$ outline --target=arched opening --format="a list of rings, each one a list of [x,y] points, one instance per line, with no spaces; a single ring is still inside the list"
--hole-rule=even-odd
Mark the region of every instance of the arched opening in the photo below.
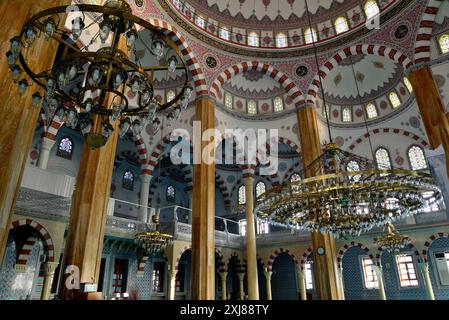
[[[178,271],[176,276],[175,291],[175,295],[177,300],[190,300],[190,283],[191,261],[191,250],[189,249],[184,252],[179,260],[178,265]]]
[[[295,263],[293,259],[289,254],[284,252],[276,256],[276,257],[273,263],[272,269],[272,273],[273,271],[271,283],[272,289],[272,294],[273,300],[298,300],[299,298],[298,292],[296,272],[296,268]]]

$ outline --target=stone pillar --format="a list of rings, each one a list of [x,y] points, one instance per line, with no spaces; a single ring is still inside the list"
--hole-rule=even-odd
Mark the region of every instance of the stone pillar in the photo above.
[[[297,268],[297,273],[299,286],[300,292],[301,300],[307,300],[307,290],[306,285],[305,272],[298,267]]]
[[[246,197],[246,244],[247,266],[248,295],[248,300],[259,300],[258,276],[257,263],[256,233],[255,227],[254,206],[254,172],[248,172],[244,174],[243,181],[245,185]]]
[[[51,150],[55,143],[55,141],[44,137],[43,139],[42,137],[40,149],[38,163],[37,161],[37,166],[42,169],[47,169],[49,159]]]
[[[43,264],[44,272],[44,280],[42,290],[41,292],[41,296],[40,300],[48,300],[54,275],[54,273],[59,263],[55,262],[46,262]]]
[[[176,280],[177,270],[169,270],[169,300],[175,300],[176,284]]]
[[[220,272],[221,282],[222,288],[221,295],[221,299],[223,300],[227,300],[227,272]]]
[[[381,265],[375,265],[374,267],[377,277],[378,282],[379,298],[381,300],[387,300],[386,295],[383,278],[383,274],[382,267]]]
[[[144,174],[140,176],[141,182],[140,197],[139,218],[138,218],[140,222],[146,222],[150,221],[148,215],[148,211],[149,211],[148,207],[149,195],[150,181],[151,183],[152,176]]]
[[[244,300],[244,278],[245,274],[243,273],[237,273],[237,274],[239,281],[239,294],[240,300]]]
[[[0,4],[0,20],[5,27],[0,34],[0,72],[1,76],[0,81],[0,200],[0,265],[1,265],[11,224],[12,215],[20,184],[38,119],[40,109],[33,106],[32,94],[40,88],[36,85],[30,86],[22,97],[18,95],[18,84],[13,82],[5,56],[10,46],[10,39],[19,34],[24,23],[33,15],[45,9],[55,6],[71,4],[72,0],[52,0],[36,2],[30,1],[2,0]],[[26,57],[31,69],[36,70],[46,70],[52,67],[57,49],[57,42],[47,42],[42,35],[33,44],[32,48],[27,49]],[[59,29],[63,27],[64,19],[61,19]],[[29,84],[33,83],[28,79]]]
[[[215,125],[215,114],[214,105],[210,98],[203,97],[196,99],[196,120],[201,123],[194,123],[194,135],[193,139],[194,157],[193,197],[192,202],[192,239],[191,282],[191,300],[215,300],[215,240],[214,236],[215,202],[215,168],[214,161],[215,157],[214,150],[207,150],[206,146],[213,140],[207,137],[203,137],[203,133],[209,129],[214,129]]]
[[[426,293],[428,300],[435,300],[435,296],[433,290],[431,279],[430,280],[429,266],[428,262],[420,262],[419,265],[420,268],[422,273],[425,285],[426,291]]]
[[[267,300],[272,300],[272,296],[271,281],[272,271],[265,270],[264,274],[265,276],[266,282],[266,286]]]
[[[343,300],[343,290],[338,275],[337,251],[336,247],[335,240],[331,235],[318,232],[313,232],[312,237],[314,261],[314,266],[315,282],[319,299],[322,300]],[[299,135],[301,143],[302,159],[305,168],[309,165],[322,154],[322,150],[320,141],[317,118],[313,105],[298,110],[298,117]],[[306,171],[305,174],[308,179],[314,174]],[[324,248],[324,254],[318,254],[318,248]]]

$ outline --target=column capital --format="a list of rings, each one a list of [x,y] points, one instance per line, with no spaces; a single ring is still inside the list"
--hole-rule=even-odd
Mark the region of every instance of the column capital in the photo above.
[[[265,271],[264,274],[266,278],[267,279],[271,279],[272,273],[272,271]]]
[[[148,185],[151,181],[153,176],[151,175],[145,174],[141,174],[140,177],[142,183],[147,183]]]
[[[237,275],[240,281],[243,281],[244,279],[245,273],[237,273]]]
[[[428,274],[429,270],[429,263],[425,261],[420,261],[422,262],[418,262],[418,265],[420,269],[423,272],[427,272]]]
[[[47,150],[51,150],[54,145],[57,142],[54,140],[50,139],[46,137],[43,137],[41,140],[41,148]]]
[[[44,274],[45,276],[49,276],[53,275],[56,269],[59,264],[60,263],[54,262],[45,262],[43,265],[44,270]]]
[[[252,184],[254,184],[254,175],[249,175],[248,173],[248,175],[243,177],[242,180],[245,185]]]
[[[223,279],[221,280],[226,280],[228,273],[229,272],[221,272],[219,273],[221,278]]]

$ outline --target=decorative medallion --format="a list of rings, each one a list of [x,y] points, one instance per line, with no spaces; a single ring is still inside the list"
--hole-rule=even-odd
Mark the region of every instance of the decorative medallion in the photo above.
[[[395,38],[400,39],[404,39],[408,34],[409,30],[408,26],[404,25],[399,25],[401,26],[397,27],[394,34]]]
[[[137,7],[142,7],[143,6],[143,2],[145,1],[141,0],[135,0],[135,3]]]
[[[298,66],[296,70],[296,73],[298,77],[304,77],[308,74],[308,70],[307,66],[303,65],[299,66]]]
[[[206,65],[211,69],[215,69],[218,65],[217,59],[215,57],[211,56],[207,56],[205,59]]]

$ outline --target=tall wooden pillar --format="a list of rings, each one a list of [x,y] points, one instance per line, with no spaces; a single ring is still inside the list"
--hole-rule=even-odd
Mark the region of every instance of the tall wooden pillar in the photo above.
[[[194,167],[193,188],[192,233],[191,288],[191,300],[211,300],[215,299],[215,249],[214,228],[215,206],[215,168],[213,160],[215,156],[213,147],[206,155],[206,147],[212,140],[202,141],[204,131],[215,128],[215,118],[214,103],[208,98],[202,97],[197,99],[196,104],[196,121],[201,122],[197,130],[194,130],[194,158],[195,162]]]
[[[0,20],[3,26],[0,37],[0,151],[0,265],[2,261],[9,231],[14,207],[28,153],[31,145],[40,109],[33,107],[31,95],[39,88],[35,85],[30,86],[23,96],[18,96],[17,84],[13,82],[5,55],[9,51],[10,39],[19,34],[24,23],[33,15],[45,9],[59,5],[70,4],[72,0],[49,0],[37,2],[33,1],[1,0],[0,5]],[[57,48],[56,42],[46,42],[42,36],[34,42],[32,47],[26,55],[26,59],[33,71],[37,65],[40,70],[46,70],[50,68],[53,62]],[[62,19],[61,24],[65,23]],[[28,79],[30,84],[33,83]]]
[[[314,260],[315,281],[319,299],[322,300],[343,300],[343,291],[338,276],[337,250],[336,249],[335,239],[330,235],[323,234],[319,232],[313,232],[312,237]],[[316,113],[312,105],[308,107],[298,110],[298,116],[299,134],[301,145],[301,154],[304,167],[309,165],[322,154]],[[306,177],[311,177],[314,173],[305,171]],[[318,248],[324,249],[324,254],[318,254]]]
[[[64,272],[69,265],[79,268],[79,283],[84,284],[98,284],[103,246],[108,205],[118,137],[118,120],[113,125],[114,130],[106,145],[98,149],[91,149],[87,144],[83,144],[82,155],[75,190],[72,197],[71,214],[64,254]],[[68,289],[65,284],[66,274],[61,286],[61,297],[68,300],[73,299],[77,291]],[[94,121],[94,127],[103,121],[103,116],[96,115]]]

